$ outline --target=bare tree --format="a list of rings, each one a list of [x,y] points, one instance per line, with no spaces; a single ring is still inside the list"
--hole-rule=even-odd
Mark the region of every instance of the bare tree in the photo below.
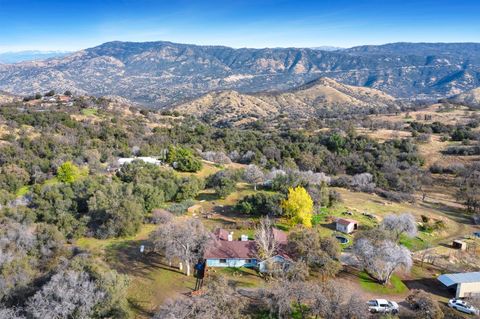
[[[41,290],[28,300],[26,308],[26,312],[33,318],[43,319],[45,318],[60,319],[75,318],[82,319],[90,318],[94,307],[103,300],[105,295],[90,278],[87,273],[69,270],[60,272],[54,275],[48,283],[43,286]]]
[[[229,286],[227,281],[224,277],[218,276],[211,276],[205,288],[200,295],[168,302],[167,304],[160,308],[159,312],[155,315],[154,319],[199,319],[222,318],[240,318],[245,304],[242,298],[236,294],[233,288]]]
[[[5,319],[25,319],[25,317],[20,315],[17,309],[11,308],[0,308],[0,318]]]
[[[368,309],[364,301],[361,300],[355,295],[348,297],[345,294],[341,289],[332,282],[327,282],[314,288],[313,295],[314,297],[311,306],[312,315],[326,319],[363,319],[369,317]]]
[[[38,271],[48,267],[50,260],[55,257],[57,252],[63,244],[61,236],[57,237],[53,237],[53,233],[48,232],[48,229],[55,227],[44,225],[33,227],[8,219],[3,219],[0,225],[0,300],[8,297],[20,288],[28,286],[37,275]]]
[[[365,303],[355,296],[348,297],[339,287],[330,282],[326,282],[321,284],[309,282],[290,280],[283,278],[276,281],[269,287],[263,291],[263,298],[270,312],[279,318],[291,318],[294,311],[301,318],[309,318],[313,317],[327,319],[365,319],[370,317]]]
[[[268,180],[273,180],[279,176],[286,176],[287,174],[284,170],[273,168],[266,174],[265,178]]]
[[[355,254],[368,274],[384,285],[388,283],[393,273],[397,270],[402,269],[409,270],[413,263],[410,251],[406,247],[398,245],[392,241],[387,239],[376,242],[368,238],[361,238],[355,241],[354,248]]]
[[[367,304],[357,295],[352,295],[345,304],[342,305],[342,310],[341,319],[365,319],[370,318],[370,313],[369,315]]]
[[[404,234],[409,237],[413,237],[417,235],[417,226],[415,218],[412,214],[406,213],[405,214],[395,215],[389,215],[384,218],[380,226],[380,228],[384,230],[393,234],[396,241],[399,241],[401,235]]]
[[[341,311],[342,295],[339,289],[337,289],[330,283],[325,283],[324,285],[315,287],[314,296],[312,303],[312,311],[315,316],[328,319],[337,317]]]
[[[244,179],[249,183],[255,184],[254,185],[255,192],[257,189],[257,184],[263,181],[264,179],[264,174],[262,170],[257,166],[255,164],[251,164],[249,165],[248,165],[244,172]]]
[[[164,209],[154,209],[152,212],[152,222],[155,224],[163,224],[171,222],[173,220],[174,216],[172,213]]]
[[[266,301],[269,310],[271,314],[275,314],[279,319],[286,318],[290,318],[294,308],[292,307],[295,301],[295,305],[296,307],[299,303],[303,309],[303,305],[309,298],[310,300],[312,290],[309,284],[302,281],[292,281],[285,278],[281,278],[273,283],[270,287],[262,291],[263,300]]]
[[[257,247],[257,251],[259,259],[267,259],[273,257],[276,253],[278,249],[278,244],[274,237],[273,228],[273,224],[269,217],[267,216],[260,220],[260,222],[255,231],[255,238]]]
[[[431,295],[426,292],[422,290],[414,290],[406,299],[406,301],[415,312],[415,318],[430,319],[443,319],[444,315],[437,301],[433,299]]]
[[[195,316],[200,310],[201,305],[197,300],[197,299],[186,297],[172,300],[168,300],[158,311],[152,319],[184,319],[195,318]]]
[[[186,219],[178,219],[159,226],[159,228],[153,233],[152,238],[156,250],[162,251],[169,260],[176,258],[183,261],[186,267],[186,272],[187,276],[190,276],[191,265],[199,258],[203,256],[204,249],[208,242],[209,237],[201,222],[192,218],[188,218]],[[180,269],[183,270],[183,264],[180,262]]]
[[[311,270],[316,272],[325,280],[329,277],[335,276],[341,268],[341,266],[338,260],[340,256],[340,245],[335,239],[326,237],[325,238],[321,237],[316,229],[300,229],[289,234],[287,249],[288,248],[289,255],[298,260],[306,263]]]
[[[212,162],[220,164],[230,164],[231,162],[231,160],[225,153],[221,152],[208,151],[206,152],[199,152],[201,157],[206,160]]]
[[[425,201],[427,194],[426,188],[427,188],[432,185],[433,181],[430,171],[426,170],[419,173],[419,184],[420,182],[419,189],[422,194],[422,201]]]
[[[351,187],[362,191],[370,192],[374,189],[376,185],[373,181],[373,175],[369,173],[361,173],[363,174],[358,174],[353,176],[351,181],[350,184]]]
[[[457,198],[462,201],[467,208],[467,210],[475,214],[480,213],[480,167],[475,165],[471,165],[471,167],[466,168],[462,174],[462,178],[458,178],[459,188],[457,192]]]

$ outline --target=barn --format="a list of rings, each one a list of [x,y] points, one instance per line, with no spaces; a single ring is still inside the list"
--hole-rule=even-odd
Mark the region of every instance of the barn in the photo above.
[[[467,273],[444,274],[439,276],[438,279],[442,284],[451,289],[455,291],[455,298],[462,298],[480,295],[480,272],[465,272]]]

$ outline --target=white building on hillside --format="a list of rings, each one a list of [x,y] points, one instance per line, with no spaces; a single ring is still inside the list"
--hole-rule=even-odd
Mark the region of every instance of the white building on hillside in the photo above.
[[[143,162],[157,165],[161,165],[162,163],[161,161],[156,158],[152,157],[135,157],[131,158],[119,158],[118,160],[118,164],[122,166],[123,165],[131,163],[136,160],[143,161]]]
[[[358,229],[358,222],[354,220],[350,219],[339,218],[336,222],[336,230],[344,233],[349,234],[353,232]]]

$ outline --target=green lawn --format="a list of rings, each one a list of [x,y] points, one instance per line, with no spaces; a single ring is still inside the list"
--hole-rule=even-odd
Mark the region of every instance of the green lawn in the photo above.
[[[87,109],[82,109],[81,112],[83,115],[88,116],[96,116],[98,114],[98,110],[94,108],[85,108]]]
[[[201,170],[195,173],[185,172],[176,172],[181,176],[193,176],[191,175],[201,178],[205,178],[221,170],[218,166],[202,161],[203,166]]]
[[[401,240],[400,238],[400,243],[412,251],[416,251],[425,249],[429,247],[429,242],[417,236],[417,237],[410,238],[405,236],[402,236]]]
[[[255,288],[262,287],[265,283],[264,279],[253,269],[248,268],[244,267],[237,268],[229,267],[221,268],[213,269],[213,271],[217,272],[225,276],[233,285],[237,287],[248,288]]]
[[[151,318],[158,306],[162,304],[168,299],[177,297],[182,294],[190,292],[195,288],[195,278],[192,276],[188,277],[177,269],[166,264],[159,255],[155,254],[144,255],[139,252],[139,247],[147,240],[149,235],[157,226],[148,224],[143,226],[135,236],[120,238],[105,239],[105,240],[93,238],[81,238],[76,241],[75,245],[81,248],[89,251],[95,256],[107,262],[111,268],[129,276],[130,282],[127,293],[131,308],[135,314],[135,318]]]
[[[461,233],[465,232],[465,224],[462,223],[462,219],[456,217],[461,217],[460,213],[440,207],[433,206],[422,202],[412,203],[402,202],[404,203],[391,202],[377,195],[359,192],[355,192],[340,188],[333,188],[341,194],[343,202],[337,205],[333,209],[329,209],[331,215],[336,216],[343,211],[348,211],[353,212],[353,216],[343,216],[345,217],[358,220],[360,229],[364,226],[370,227],[376,225],[386,215],[393,214],[410,213],[414,215],[417,221],[420,221],[422,215],[428,216],[432,219],[441,219],[445,224],[445,228],[429,234],[425,232],[419,231],[417,238],[409,239],[402,238],[402,243],[413,250],[417,250],[422,249],[429,245],[434,245],[457,233]],[[368,212],[375,215],[380,219],[377,221],[369,219],[362,215],[363,212]]]
[[[375,293],[382,295],[386,295],[401,294],[407,292],[408,290],[407,286],[403,283],[399,277],[395,275],[392,275],[389,285],[385,286],[380,284],[374,280],[365,272],[360,272],[359,277],[360,285],[365,291]]]
[[[137,318],[151,318],[158,306],[164,304],[166,300],[178,297],[183,294],[193,291],[196,279],[192,276],[188,277],[180,272],[176,269],[168,267],[164,265],[158,264],[159,265],[145,267],[144,269],[139,269],[138,274],[134,274],[134,268],[129,276],[131,281],[128,290],[128,298]]]
[[[116,247],[118,248],[126,245],[130,242],[144,239],[148,238],[148,236],[156,227],[156,225],[149,224],[145,224],[135,236],[119,238],[101,239],[94,238],[90,237],[83,237],[76,240],[75,245],[81,248],[88,250],[93,253],[101,254],[105,253],[105,250],[112,247]]]

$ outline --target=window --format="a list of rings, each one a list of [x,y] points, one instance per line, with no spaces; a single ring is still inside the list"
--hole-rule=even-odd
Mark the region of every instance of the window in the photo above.
[[[228,261],[225,259],[220,259],[219,261],[220,263],[224,264]]]
[[[249,264],[254,264],[256,260],[254,259],[248,259],[245,261]]]

